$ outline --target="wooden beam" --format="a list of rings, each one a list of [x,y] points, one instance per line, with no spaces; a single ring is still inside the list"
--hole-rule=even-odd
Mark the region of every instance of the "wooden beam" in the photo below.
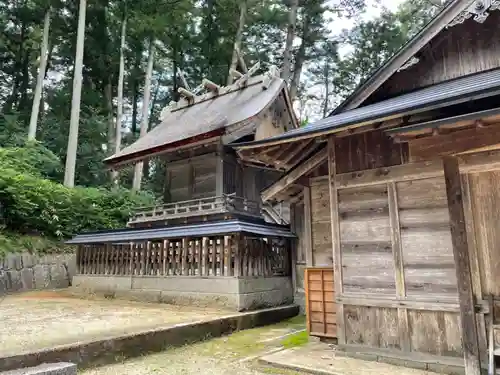
[[[297,163],[297,161],[296,161],[290,165],[289,165],[292,160],[301,153],[302,158],[303,157],[307,156],[309,154],[318,147],[319,147],[318,143],[317,143],[313,141],[309,142],[305,142],[300,146],[298,146],[295,152],[291,153],[285,158],[282,161],[283,164],[290,167]]]
[[[260,154],[261,155],[265,154],[267,156],[274,158],[276,163],[277,164],[281,162],[281,158],[285,156],[291,152],[294,153],[292,150],[300,149],[301,145],[297,145],[293,143],[290,144],[282,147],[281,147],[276,154],[274,154],[270,155],[269,152],[266,151]]]
[[[455,262],[455,268],[457,277],[462,335],[466,375],[480,375],[481,371],[478,339],[472,283],[468,244],[467,239],[467,231],[464,212],[460,173],[459,170],[459,162],[457,158],[452,156],[444,156],[443,162],[447,196],[450,221],[450,227],[452,238],[453,251]]]
[[[330,137],[327,144],[328,163],[329,190],[331,225],[331,231],[333,259],[334,283],[334,290],[341,295],[343,293],[342,260],[340,238],[340,224],[338,208],[338,195],[336,183],[336,166],[335,143],[335,137]],[[344,305],[338,302],[337,307],[336,319],[337,325],[337,339],[339,344],[346,344],[344,317]]]
[[[470,178],[470,174],[462,174],[461,177],[464,211],[464,215],[467,231],[467,237],[469,248],[469,255],[471,271],[472,289],[473,294],[476,301],[483,301],[483,295],[481,281],[480,263],[478,247],[478,243],[476,239],[473,214],[473,205]],[[478,336],[480,352],[486,352],[487,348],[486,327],[485,314],[481,312],[476,315],[476,317],[478,324]]]
[[[294,169],[281,178],[275,183],[268,188],[264,190],[261,194],[263,201],[267,201],[273,198],[279,193],[285,189],[292,185],[302,176],[308,173],[322,163],[327,160],[327,154],[326,149],[323,148],[308,159],[299,165]]]
[[[410,153],[413,161],[427,160],[446,155],[450,155],[477,149],[498,145],[500,142],[500,125],[491,125],[486,127],[474,127],[450,132],[446,134],[433,133],[432,137],[419,138],[409,141]],[[438,131],[435,127],[434,132]]]
[[[313,253],[312,230],[312,209],[311,194],[310,187],[304,187],[303,191],[304,203],[304,215],[305,237],[304,241],[305,247],[306,263],[307,267],[313,267]]]

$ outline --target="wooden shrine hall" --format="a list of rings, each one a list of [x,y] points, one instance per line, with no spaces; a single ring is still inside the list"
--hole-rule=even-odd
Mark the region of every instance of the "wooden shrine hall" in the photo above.
[[[500,302],[500,15],[498,1],[450,0],[440,13],[397,53],[362,83],[330,116],[301,128],[268,138],[232,144],[240,158],[285,174],[262,191],[263,202],[289,202],[291,229],[298,236],[296,261],[296,296],[305,299],[309,334],[338,339],[337,353],[452,374],[479,375],[482,368],[493,375],[500,350],[500,322],[497,318]],[[290,168],[285,161],[292,155],[300,155],[300,161]],[[314,153],[305,155],[301,152],[314,145],[321,145]]]
[[[241,162],[228,144],[238,140],[266,138],[298,127],[284,82],[279,77],[279,71],[274,66],[262,75],[252,76],[260,68],[257,64],[241,73],[233,72],[238,78],[231,86],[221,87],[207,80],[191,91],[187,85],[179,90],[182,100],[172,103],[162,111],[161,123],[131,145],[104,161],[114,168],[156,157],[164,160],[167,164],[164,205],[140,209],[131,218],[126,229],[80,234],[67,243],[77,244],[77,274],[72,282],[74,287],[91,291],[171,303],[191,303],[222,306],[235,309],[239,311],[293,303],[291,244],[295,236],[290,232],[287,212],[271,205],[262,205],[259,192],[280,177],[280,172],[257,169],[252,162]]]

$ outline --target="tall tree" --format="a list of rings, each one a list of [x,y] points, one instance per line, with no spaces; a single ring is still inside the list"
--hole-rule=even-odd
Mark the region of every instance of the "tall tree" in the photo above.
[[[150,100],[151,88],[151,82],[153,70],[154,61],[155,41],[151,36],[149,42],[148,57],[148,61],[146,71],[145,81],[144,88],[144,95],[142,105],[142,115],[140,131],[140,138],[146,135],[148,131],[149,120],[148,120]],[[143,161],[136,163],[134,170],[134,175],[133,182],[132,186],[133,190],[140,190],[143,172]]]
[[[51,4],[49,3],[45,12],[44,20],[43,35],[41,46],[40,61],[38,72],[38,76],[33,100],[28,135],[28,140],[33,140],[36,138],[36,134],[39,112],[44,80],[46,72],[48,53],[49,35],[51,12]]]
[[[79,10],[78,27],[74,71],[74,76],[72,98],[70,124],[67,151],[64,179],[64,184],[69,187],[73,187],[75,180],[75,169],[78,141],[78,134],[80,111],[82,83],[83,58],[84,54],[85,21],[86,17],[86,0],[80,0]]]
[[[241,53],[241,48],[243,33],[245,26],[246,19],[247,13],[247,0],[240,0],[240,11],[238,27],[235,37],[233,50],[230,67],[230,71],[232,69],[236,70],[238,63],[238,54]],[[227,81],[227,85],[233,84],[233,76],[229,72]]]
[[[296,31],[297,15],[299,4],[299,0],[291,0],[288,16],[288,23],[284,55],[283,70],[282,77],[285,81],[289,82],[291,78],[292,58],[292,52],[294,38],[296,37]]]
[[[122,24],[121,24],[120,47],[119,75],[117,89],[117,107],[116,124],[115,147],[114,152],[117,153],[120,151],[121,147],[122,130],[123,112],[123,99],[125,67],[125,45],[126,41],[127,21],[127,8],[125,3],[125,8],[123,12]],[[112,182],[117,185],[118,182],[118,172],[113,170],[112,177]]]

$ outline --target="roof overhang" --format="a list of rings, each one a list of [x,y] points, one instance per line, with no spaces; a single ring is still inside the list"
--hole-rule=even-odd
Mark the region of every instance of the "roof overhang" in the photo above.
[[[230,145],[241,153],[247,150],[253,150],[254,155],[258,156],[258,153],[268,148],[292,142],[297,142],[329,135],[345,131],[352,131],[357,128],[380,123],[405,116],[412,115],[500,94],[500,68],[490,71],[476,74],[435,85],[370,105],[358,108],[325,118],[309,125],[280,135],[257,141],[241,143],[234,143]]]
[[[296,237],[287,226],[267,223],[259,223],[237,219],[232,220],[206,223],[199,223],[190,225],[170,226],[158,228],[146,229],[138,229],[134,228],[84,233],[78,235],[65,243],[70,244],[83,244],[106,243],[155,240],[199,236],[213,236],[231,233],[247,233],[265,237],[275,237],[294,238]]]
[[[134,153],[117,157],[112,156],[104,159],[104,163],[111,168],[115,167],[120,167],[140,161],[145,159],[180,150],[193,147],[199,144],[203,144],[208,143],[210,139],[215,142],[223,135],[225,134],[225,129],[217,129],[213,131],[188,138],[175,142],[161,145]]]
[[[416,137],[428,134],[432,134],[434,130],[446,129],[447,127],[458,128],[466,127],[472,125],[491,124],[500,122],[500,107],[491,109],[455,116],[429,121],[419,123],[401,127],[389,129],[385,130],[385,133],[393,137]]]

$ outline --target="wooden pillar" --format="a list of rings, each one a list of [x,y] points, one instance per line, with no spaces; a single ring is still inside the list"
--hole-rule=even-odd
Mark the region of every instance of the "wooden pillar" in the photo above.
[[[391,238],[393,258],[395,272],[396,294],[398,298],[404,299],[406,295],[404,270],[402,249],[400,227],[399,210],[396,183],[394,182],[389,182],[387,186],[388,192],[388,198],[389,214],[391,229]],[[411,352],[410,331],[408,316],[408,312],[406,308],[402,307],[398,309],[398,320],[399,330],[401,337],[401,345],[403,350],[407,352]]]
[[[311,197],[311,190],[309,186],[304,186],[303,190],[304,202],[304,222],[305,228],[304,239],[306,262],[307,267],[313,267],[313,252],[312,229],[312,211],[311,204],[312,206]]]
[[[216,174],[216,196],[222,196],[224,193],[224,147],[221,142],[217,147]]]
[[[298,257],[298,242],[296,238],[292,240],[288,241],[289,245],[290,263],[291,263],[290,268],[291,275],[292,281],[292,285],[293,293],[295,294],[297,290],[297,286],[296,265]],[[297,233],[296,222],[296,204],[290,204],[290,227],[293,232]]]
[[[458,159],[453,156],[444,156],[443,162],[447,196],[450,221],[450,226],[457,279],[460,310],[460,316],[466,375],[480,375],[481,371],[480,364],[478,337],[472,288],[472,283],[470,262],[468,250],[467,231],[465,219]]]
[[[328,152],[328,167],[330,207],[333,256],[334,290],[336,294],[343,294],[342,275],[342,268],[340,238],[340,225],[338,211],[338,194],[336,184],[336,167],[335,144],[335,137],[330,137],[327,144]],[[337,338],[339,344],[346,344],[344,320],[344,307],[342,303],[337,303],[337,312],[336,316],[337,326]]]

